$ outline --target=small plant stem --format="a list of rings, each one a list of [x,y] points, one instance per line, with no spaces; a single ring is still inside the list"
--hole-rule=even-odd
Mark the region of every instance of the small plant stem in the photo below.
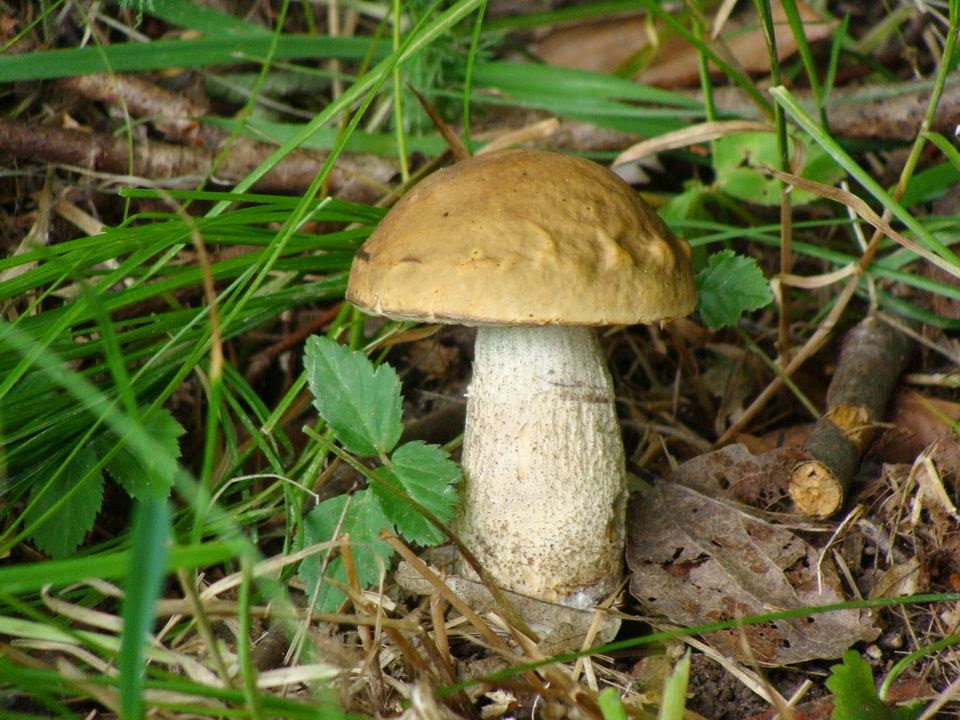
[[[326,14],[328,19],[328,31],[330,36],[335,37],[340,36],[341,32],[340,21],[340,10],[338,6],[338,0],[327,0]],[[342,65],[339,59],[333,58],[330,62],[330,67],[332,74],[332,96],[334,100],[340,97],[343,91],[343,84],[341,76]],[[306,11],[308,15],[311,13],[308,5]]]
[[[353,306],[346,305],[350,310],[347,325],[349,334],[348,339],[348,347],[352,350],[358,350],[365,345],[363,313]]]
[[[800,16],[795,0],[781,0],[781,5],[785,14],[800,55],[820,119],[822,126],[827,127],[823,96],[815,62],[805,33],[803,20]],[[779,84],[779,78],[774,80],[774,84]]]
[[[824,107],[821,117],[821,123],[827,129],[829,125],[825,112],[826,100],[832,92],[838,70],[840,53],[849,30],[849,15],[844,15],[832,37],[829,59],[821,91],[821,102]]]
[[[692,385],[700,408],[706,417],[712,418],[716,416],[717,409],[711,397],[704,384],[696,362],[684,338],[675,325],[671,323],[666,328],[671,341],[678,354],[683,369],[686,374],[688,380]]]
[[[792,213],[790,199],[790,187],[779,179],[781,240],[780,247],[780,276],[781,280],[780,307],[778,322],[778,349],[781,366],[789,362],[790,350],[790,288],[785,279],[792,271]],[[775,87],[781,85],[781,75],[770,0],[753,0],[762,22],[770,62],[771,82]],[[773,111],[780,171],[791,172],[785,116],[782,107],[775,103]],[[799,36],[805,40],[802,23],[799,28]],[[800,168],[795,171],[799,174]]]
[[[205,612],[194,582],[194,577],[189,574],[185,568],[179,568],[176,574],[182,590],[191,607],[191,611],[197,626],[198,631],[205,644],[217,673],[226,687],[233,687],[234,684],[220,651],[216,636],[212,629],[208,618]],[[244,638],[240,638],[238,642],[244,642]]]
[[[358,624],[357,629],[362,645],[367,656],[364,662],[365,670],[362,674],[368,678],[369,685],[378,707],[383,705],[384,686],[383,677],[381,671],[379,646],[369,626]],[[368,605],[364,600],[350,543],[349,535],[341,535],[339,545],[339,551],[347,581],[351,589],[351,599],[358,615],[367,614],[373,614]]]
[[[418,92],[410,86],[410,90],[447,144],[454,157],[457,162],[471,158],[471,152],[453,129],[449,127],[434,107]]]
[[[714,447],[719,447],[728,443],[741,432],[766,405],[783,384],[783,379],[792,376],[802,364],[816,353],[827,341],[858,286],[861,276],[859,272],[849,279],[828,314],[804,344],[793,356],[790,361],[782,370],[782,375],[775,378],[768,385],[754,400],[737,421],[730,426],[714,443]]]
[[[282,426],[290,419],[303,410],[304,405],[309,405],[309,399],[305,402],[297,402],[307,385],[306,373],[301,373],[294,381],[263,424],[260,429],[263,434],[272,434],[278,426]]]
[[[397,154],[401,175],[401,179],[404,184],[408,182],[410,174],[406,148],[404,125],[401,69],[398,63],[392,68],[393,90],[394,119],[397,147]],[[400,46],[400,29],[402,17],[400,0],[392,0],[391,4],[392,18],[392,34],[393,49],[396,53]]]
[[[938,641],[917,649],[897,661],[890,669],[879,687],[878,694],[879,698],[885,701],[894,682],[907,668],[921,658],[934,654],[940,650],[960,644],[960,634],[953,634],[943,637]]]
[[[738,328],[738,333],[745,344],[781,381],[790,390],[813,420],[820,416],[820,411],[813,403],[784,371],[780,364],[769,358],[757,344],[750,338],[748,334]]]
[[[708,58],[700,45],[705,44],[703,33],[703,23],[699,14],[695,14],[693,24],[694,37],[701,43],[697,47],[697,62],[704,107],[705,118],[707,122],[716,122],[716,107],[710,75]]]
[[[446,601],[438,595],[432,595],[430,599],[430,610],[431,620],[434,636],[434,644],[439,652],[445,674],[452,675],[453,659],[450,652],[449,639],[446,626],[445,613]]]
[[[212,489],[211,483],[216,461],[217,440],[221,415],[224,358],[222,344],[222,335],[219,317],[216,289],[208,255],[204,241],[195,223],[181,208],[176,208],[190,231],[202,275],[203,290],[209,311],[208,315],[210,346],[208,373],[209,387],[202,467],[199,482],[199,491],[201,496],[208,497]],[[203,513],[195,513],[192,541],[196,544],[200,540],[204,518]]]
[[[950,19],[943,53],[921,126],[902,170],[893,194],[894,199],[899,200],[903,195],[916,167],[934,121],[937,106],[948,76],[953,70],[953,57],[956,50],[958,30],[958,0],[951,0],[950,9]],[[878,230],[873,233],[860,262],[861,268],[866,270],[874,260],[883,236]],[[888,221],[892,214],[892,208],[885,207],[882,218]]]
[[[468,151],[472,153],[471,118],[470,113],[471,107],[470,103],[472,90],[474,68],[479,46],[480,36],[486,11],[487,0],[480,1],[472,30],[470,47],[467,54],[464,77],[462,125],[462,134],[463,142]]]
[[[254,665],[251,648],[253,640],[253,631],[251,625],[251,588],[253,580],[252,560],[249,555],[245,554],[240,558],[242,578],[239,589],[237,614],[238,620],[237,641],[236,639],[238,662],[243,693],[251,716],[255,720],[260,720],[264,717],[260,694],[256,684],[256,669]]]
[[[778,321],[778,348],[781,365],[785,365],[789,360],[791,352],[790,337],[790,319],[791,299],[790,286],[785,278],[791,274],[792,268],[792,212],[789,187],[780,180],[780,222],[781,232],[780,255],[780,305]],[[778,130],[783,124],[783,117],[781,112],[778,118]],[[778,145],[780,140],[778,132]]]

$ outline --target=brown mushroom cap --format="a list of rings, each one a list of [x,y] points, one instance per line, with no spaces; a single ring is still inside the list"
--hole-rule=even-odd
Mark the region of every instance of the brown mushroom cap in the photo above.
[[[695,308],[695,290],[687,243],[675,237],[650,207],[621,179],[602,166],[586,160],[545,151],[517,149],[481,155],[439,171],[419,183],[395,205],[355,256],[346,298],[364,311],[400,319],[479,325],[595,325],[643,323],[684,316]]]

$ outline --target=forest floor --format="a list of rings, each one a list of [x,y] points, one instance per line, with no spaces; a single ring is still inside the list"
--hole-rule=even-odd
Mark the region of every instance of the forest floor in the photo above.
[[[859,719],[960,717],[960,441],[959,259],[952,249],[960,239],[960,91],[956,47],[960,2],[642,2],[573,3],[539,0],[377,3],[154,0],[143,4],[54,1],[0,4],[0,538],[0,716],[7,718],[558,718]],[[496,596],[446,565],[475,335],[474,328],[367,318],[343,300],[351,261],[388,209],[422,178],[467,156],[515,145],[583,156],[615,169],[690,247],[699,296],[696,312],[662,325],[618,325],[597,330],[616,394],[629,485],[625,581],[597,610],[575,611],[517,595]],[[432,523],[385,498],[384,476],[443,521]],[[342,409],[366,411],[397,434],[386,441]],[[409,479],[400,469],[402,453],[419,458]],[[341,356],[314,336],[330,337],[352,352]],[[375,372],[362,355],[397,371]]]

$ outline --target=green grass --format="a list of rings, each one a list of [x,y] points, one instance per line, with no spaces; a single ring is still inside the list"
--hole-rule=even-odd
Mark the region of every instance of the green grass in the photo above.
[[[328,436],[301,432],[308,392],[302,367],[271,383],[244,375],[260,346],[252,336],[273,333],[306,308],[333,308],[342,298],[353,254],[385,212],[376,207],[319,197],[340,152],[355,151],[396,159],[403,149],[435,158],[446,146],[426,126],[404,84],[409,82],[451,117],[494,117],[504,107],[528,108],[614,130],[654,137],[722,116],[684,94],[639,85],[621,76],[496,59],[492,50],[508,30],[632,8],[620,2],[476,24],[482,0],[416,4],[416,12],[396,28],[386,3],[380,16],[364,15],[370,33],[349,38],[287,33],[176,0],[154,0],[144,14],[200,35],[8,54],[0,58],[0,83],[27,83],[85,72],[121,73],[184,67],[237,70],[234,80],[251,94],[246,112],[204,121],[277,143],[275,152],[231,192],[122,188],[120,194],[135,210],[95,237],[75,237],[0,259],[0,557],[0,691],[32,697],[30,707],[8,717],[84,717],[88,702],[136,719],[148,707],[215,717],[347,718],[323,681],[310,682],[304,694],[291,699],[258,687],[249,648],[180,654],[167,639],[175,636],[216,648],[216,635],[185,613],[171,623],[163,642],[144,641],[164,624],[153,623],[153,602],[165,592],[186,596],[200,574],[212,571],[236,577],[237,625],[249,635],[259,606],[272,603],[295,635],[307,621],[291,604],[287,585],[296,563],[262,573],[257,562],[303,550],[304,518],[314,506],[316,481],[331,456]],[[741,203],[718,167],[715,154],[699,161],[720,177],[663,197],[666,218],[690,240],[702,268],[709,254],[731,249],[765,258],[773,248],[800,267],[827,272],[860,263],[855,316],[872,300],[895,314],[948,329],[960,322],[933,314],[924,296],[960,301],[955,284],[915,272],[916,253],[878,235],[867,263],[852,220],[838,204],[816,199],[816,219],[797,218],[787,230],[764,209]],[[854,47],[841,24],[827,70],[819,71],[804,41],[798,58],[776,71],[786,77],[806,76],[815,91],[814,107],[804,107],[782,86],[766,95],[706,43],[697,17],[666,14],[658,2],[642,3],[750,94],[755,112],[772,119],[777,139],[773,166],[786,169],[790,142],[822,149],[858,196],[957,275],[957,218],[928,214],[927,205],[960,171],[960,156],[949,139],[929,132],[917,138],[896,188],[879,185],[851,146],[832,136],[822,120],[839,65]],[[313,184],[298,198],[251,193],[254,183],[295,148],[322,149],[330,154]],[[253,111],[257,96],[297,87],[325,97],[306,123]],[[929,114],[956,63],[954,46],[960,0],[950,0],[948,43],[935,74]],[[368,344],[358,315],[344,305],[328,328],[331,335],[345,334],[354,348]],[[820,305],[798,290],[790,292],[791,321],[814,328]],[[50,598],[87,611],[101,608],[119,625],[103,628],[75,620]],[[33,651],[52,641],[70,649],[68,673]],[[651,635],[602,650],[621,650],[668,639]],[[935,167],[914,172],[923,150],[941,157]],[[317,59],[343,61],[338,74],[306,64]],[[300,657],[319,664],[324,654],[307,640]],[[895,602],[956,602],[955,596],[933,595]],[[775,184],[761,167],[751,167],[749,180]],[[193,415],[187,436],[170,410]],[[733,626],[721,624],[680,630],[671,637]],[[908,299],[890,290],[892,282],[913,292]],[[712,81],[703,73],[704,96],[712,97]],[[225,679],[224,655],[238,668]],[[330,91],[333,76],[344,83],[340,94]],[[47,19],[65,6],[52,1]],[[58,557],[43,559],[37,546]]]

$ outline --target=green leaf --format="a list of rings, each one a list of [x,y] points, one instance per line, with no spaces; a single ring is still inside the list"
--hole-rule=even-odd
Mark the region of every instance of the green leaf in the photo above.
[[[163,447],[165,452],[152,459],[148,465],[144,465],[136,455],[127,447],[121,448],[107,464],[107,470],[113,478],[127,490],[131,497],[142,500],[148,497],[167,497],[172,486],[176,469],[176,460],[181,456],[178,439],[186,431],[167,410],[159,409],[143,419],[143,429],[152,439]]]
[[[738,199],[760,205],[773,206],[780,204],[780,181],[766,174],[759,166],[765,165],[773,167],[779,167],[779,155],[775,133],[749,132],[722,137],[714,142],[713,164],[716,175],[715,188]],[[844,171],[817,145],[811,144],[805,149],[804,164],[800,174],[804,178],[828,184],[832,184],[844,176]],[[815,200],[818,196],[794,188],[791,192],[791,204],[798,206]]]
[[[386,516],[394,523],[399,534],[408,540],[423,545],[435,545],[444,539],[443,534],[413,506],[395,493],[383,487],[382,482],[389,485],[420,504],[442,522],[447,523],[452,519],[457,500],[456,484],[460,479],[460,469],[441,448],[416,441],[402,445],[392,454],[390,467],[380,467],[374,472],[379,481],[373,484],[372,488]]]
[[[736,255],[732,250],[724,250],[711,256],[706,267],[697,275],[698,307],[701,317],[708,326],[715,328],[736,324],[743,312],[761,308],[772,301],[772,293],[767,282],[754,259]]]
[[[40,551],[53,558],[62,558],[71,554],[80,544],[93,525],[102,504],[103,486],[103,477],[101,472],[88,473],[97,464],[97,456],[91,447],[81,449],[71,460],[65,469],[50,483],[37,486],[31,496],[36,502],[25,516],[24,521],[28,525],[48,511],[67,494],[72,494],[44,523],[34,530],[31,540]],[[82,478],[82,484],[76,484]]]
[[[704,200],[711,191],[698,180],[692,180],[684,183],[684,188],[682,192],[672,195],[666,204],[658,208],[658,214],[669,224],[688,220],[711,219],[711,215],[707,211],[704,205]]]
[[[824,682],[834,697],[834,708],[831,720],[911,720],[919,716],[922,709],[918,704],[892,709],[881,700],[874,685],[872,669],[855,650],[848,650],[844,652],[842,664],[831,666],[831,676]]]
[[[270,36],[270,29],[231,15],[201,6],[197,3],[186,0],[150,0],[144,9],[149,14],[170,24],[197,31],[198,34],[210,37],[229,36],[238,39],[250,36],[255,37]]]
[[[326,337],[313,336],[307,340],[305,352],[305,366],[316,409],[332,430],[338,442],[350,452],[365,456],[376,456],[387,453],[396,445],[402,431],[401,414],[400,382],[394,370],[386,364],[376,368],[362,353],[354,352]]]
[[[388,567],[394,550],[379,537],[383,529],[392,530],[392,524],[383,511],[376,497],[368,489],[353,494],[337,496],[321,503],[306,516],[304,524],[304,546],[335,540],[342,535],[348,535],[359,582],[363,588],[378,583],[383,571]],[[308,597],[313,597],[327,553],[322,552],[303,560],[297,573],[305,584]],[[315,607],[324,612],[335,611],[345,596],[331,584],[323,583],[317,596]],[[326,567],[324,576],[345,584],[346,578],[341,558],[335,557]]]

